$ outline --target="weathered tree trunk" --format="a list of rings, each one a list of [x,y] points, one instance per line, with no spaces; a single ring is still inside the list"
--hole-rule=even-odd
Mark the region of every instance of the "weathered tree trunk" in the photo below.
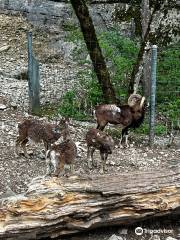
[[[143,91],[146,98],[148,98],[150,95],[150,80],[151,70],[150,72],[151,56],[150,46],[147,42],[143,56],[143,64],[142,81]],[[150,11],[149,0],[142,0],[141,8],[142,24],[142,38],[143,40],[146,33],[148,27],[148,23],[150,18]]]
[[[143,0],[141,1],[145,4],[141,7],[144,7],[146,13],[144,13],[144,17],[142,16],[144,19],[142,22],[142,41],[138,55],[136,63],[133,68],[129,85],[128,93],[130,94],[134,92],[134,90],[137,90],[137,86],[142,75],[144,70],[145,70],[144,75],[148,74],[149,75],[150,70],[148,66],[149,66],[150,53],[147,50],[148,41],[151,44],[157,43],[152,41],[154,33],[151,32],[151,25],[157,13],[162,11],[164,15],[168,12],[168,8],[171,4],[171,7],[177,7],[177,5],[174,1],[170,1],[167,3],[166,1],[160,0],[155,1],[155,0]],[[144,93],[147,97],[149,94],[149,85],[148,81],[151,81],[149,80],[144,80]],[[161,26],[159,21],[158,25]],[[148,3],[149,5],[149,11],[148,8]],[[148,12],[150,14],[147,16]],[[160,22],[163,18],[162,16]],[[143,63],[144,61],[144,65],[143,67]],[[151,14],[150,12],[151,9]]]
[[[116,225],[133,223],[147,218],[173,214],[177,214],[180,209],[180,171],[178,167],[173,170],[163,170],[144,172],[135,172],[117,175],[107,174],[100,176],[72,176],[69,178],[36,178],[30,185],[28,191],[24,194],[0,200],[0,239],[17,239],[39,239],[47,237],[53,238],[64,235],[80,232],[85,230],[108,225]]]
[[[149,39],[150,31],[150,27],[152,22],[153,16],[153,14],[152,14],[148,23],[148,24],[145,34],[144,32],[144,37],[142,41],[140,49],[138,55],[136,63],[133,68],[129,85],[128,93],[130,94],[137,90],[138,89],[136,89],[139,83],[142,73],[143,55],[144,57],[145,48]],[[134,85],[136,84],[137,86]]]
[[[143,72],[143,56],[145,56],[146,47],[150,37],[151,24],[153,20],[155,13],[161,8],[164,3],[159,0],[159,1],[152,2],[154,1],[150,1],[152,5],[151,4],[152,9],[153,9],[151,14],[150,14],[150,10],[147,9],[145,10],[149,12],[149,16],[145,16],[144,14],[144,20],[142,22],[142,41],[138,55],[136,63],[133,68],[133,70],[131,76],[131,80],[130,78],[128,93],[130,94],[137,90],[137,85],[138,85]],[[147,17],[149,21],[145,20],[145,19]],[[144,1],[146,0],[142,0],[142,2]],[[146,3],[144,4],[147,4],[147,0]],[[142,7],[142,4],[141,5]]]
[[[93,64],[94,70],[97,76],[100,85],[102,89],[103,97],[105,102],[109,103],[110,102],[116,102],[115,92],[113,88],[112,84],[110,80],[110,76],[108,71],[106,65],[101,49],[99,45],[94,26],[88,10],[88,8],[85,1],[83,0],[71,0],[71,3],[78,18],[80,23],[80,25],[89,54]]]

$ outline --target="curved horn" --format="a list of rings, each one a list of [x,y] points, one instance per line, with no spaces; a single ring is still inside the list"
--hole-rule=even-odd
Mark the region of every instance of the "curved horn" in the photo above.
[[[143,96],[140,103],[140,108],[142,108],[144,104],[145,100],[145,97]]]
[[[129,96],[131,97],[128,98],[128,104],[131,108],[132,107],[136,104],[137,100],[139,100],[143,97],[141,95],[137,94],[133,94]]]

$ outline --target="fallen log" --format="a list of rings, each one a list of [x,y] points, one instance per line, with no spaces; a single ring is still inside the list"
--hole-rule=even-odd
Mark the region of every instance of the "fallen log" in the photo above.
[[[176,169],[163,170],[144,172],[135,172],[115,175],[111,174],[91,176],[72,176],[68,178],[50,178],[40,177],[33,180],[30,185],[26,193],[0,200],[0,239],[41,239],[47,237],[53,238],[64,235],[75,233],[102,226],[112,225],[129,224],[152,217],[155,217],[174,214],[179,214],[180,204],[180,171],[177,167]]]

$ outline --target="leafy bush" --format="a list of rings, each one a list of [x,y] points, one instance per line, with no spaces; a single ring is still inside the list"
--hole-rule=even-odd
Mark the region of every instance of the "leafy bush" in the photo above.
[[[135,131],[135,133],[148,135],[149,133],[149,124],[146,120],[139,128],[135,129],[134,133]],[[159,136],[161,135],[165,135],[167,131],[167,130],[166,126],[162,123],[156,123],[155,128],[155,134]]]
[[[106,61],[109,66],[109,70],[111,74],[112,83],[113,83],[116,93],[121,102],[124,100],[127,93],[129,82],[130,75],[132,71],[133,66],[137,57],[138,52],[138,48],[137,43],[134,42],[128,38],[126,38],[122,36],[115,30],[113,31],[105,32],[101,34],[100,33],[99,39],[101,48],[102,48]]]
[[[90,117],[88,115],[84,113],[84,112],[81,108],[81,99],[78,99],[76,92],[76,91],[71,90],[73,91],[68,91],[63,97],[59,106],[58,113],[59,113],[63,116],[68,117],[72,117],[78,120],[86,120]]]

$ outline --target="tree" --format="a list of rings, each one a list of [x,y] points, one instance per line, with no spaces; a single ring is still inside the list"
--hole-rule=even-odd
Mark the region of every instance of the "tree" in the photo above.
[[[148,42],[150,42],[150,44],[158,44],[158,42],[162,42],[164,45],[164,40],[169,37],[164,34],[162,34],[162,30],[159,29],[163,27],[161,25],[161,21],[166,18],[164,17],[168,14],[168,10],[178,7],[176,1],[174,0],[168,0],[167,2],[163,0],[142,0],[141,5],[141,40],[142,38],[140,49],[136,63],[133,68],[129,85],[128,93],[130,94],[136,90],[140,79],[142,75],[150,74],[148,67],[150,61],[149,60],[150,57],[148,52],[145,50],[147,50]],[[143,76],[142,82],[144,95],[145,94],[148,98],[149,92],[149,83],[150,79],[145,79],[146,76]],[[161,13],[158,26],[155,32],[151,32],[151,25],[153,22],[155,17],[157,18],[157,13]],[[159,40],[162,39],[161,41]]]
[[[71,3],[78,19],[80,24],[81,29],[88,51],[89,54],[92,61],[93,67],[98,79],[98,81],[102,89],[103,96],[104,102],[108,103],[112,102],[114,103],[116,102],[116,98],[114,89],[110,79],[110,75],[106,66],[106,64],[98,41],[93,23],[86,4],[84,0],[71,0]]]

